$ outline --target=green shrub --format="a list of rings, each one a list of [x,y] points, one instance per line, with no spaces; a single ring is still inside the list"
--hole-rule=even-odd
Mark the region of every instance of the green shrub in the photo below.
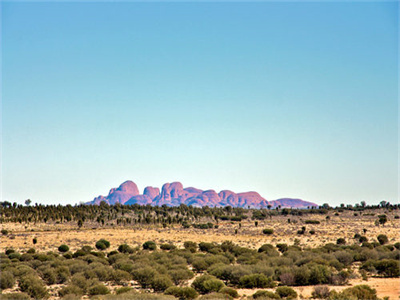
[[[185,243],[184,241],[184,248],[188,250],[193,253],[195,253],[197,250],[197,244],[194,242],[190,241],[186,241]]]
[[[30,300],[31,298],[28,294],[24,293],[10,293],[6,294],[1,294],[1,299],[4,300]]]
[[[109,289],[103,284],[97,284],[89,288],[89,295],[105,295],[110,293]]]
[[[171,279],[166,275],[157,275],[159,276],[155,276],[151,283],[151,288],[156,292],[163,292],[167,289],[173,285],[173,283]]]
[[[160,249],[165,250],[172,250],[176,249],[176,246],[172,244],[166,243],[160,245]]]
[[[63,244],[64,245],[60,245],[58,249],[58,251],[64,253],[69,251],[69,247],[67,245]]]
[[[177,285],[181,284],[184,281],[190,279],[194,277],[194,273],[188,269],[187,270],[186,266],[182,266],[182,268],[167,270],[168,274],[176,286]]]
[[[252,274],[250,275],[246,275],[240,278],[239,282],[241,287],[246,288],[252,289],[253,288],[271,288],[275,287],[275,284],[271,277],[268,277],[263,274]]]
[[[31,249],[28,249],[27,253],[32,254],[33,254],[37,251],[33,248],[29,248]]]
[[[9,231],[5,229],[2,229],[1,232],[2,235],[8,235]]]
[[[203,294],[209,293],[214,291],[218,292],[221,288],[225,286],[221,280],[219,280],[213,276],[209,275],[203,275],[199,277],[198,277],[193,281],[192,286],[195,289],[200,293]]]
[[[337,245],[345,245],[346,244],[346,240],[343,238],[338,238],[336,242]]]
[[[134,253],[134,249],[128,245],[127,244],[123,244],[118,247],[118,251],[121,253],[128,253],[130,254]]]
[[[59,296],[62,297],[66,296],[67,295],[72,295],[79,296],[83,295],[84,291],[79,287],[75,285],[71,284],[64,287],[59,291]]]
[[[100,239],[100,240],[96,242],[95,247],[100,250],[104,250],[110,247],[110,242],[108,242],[108,241],[104,239]],[[87,252],[83,250],[83,249],[81,250],[85,252]]]
[[[376,294],[376,290],[372,288],[367,285],[357,285],[355,286],[344,290],[340,293],[338,293],[340,295],[344,298],[341,299],[349,299],[356,298],[354,299],[373,300],[377,300],[378,298]],[[334,295],[337,293],[332,294]]]
[[[198,299],[199,300],[228,300],[233,299],[228,295],[216,292],[212,292],[212,293],[200,296]]]
[[[320,221],[316,220],[305,220],[305,224],[320,224]]]
[[[283,253],[287,251],[288,251],[289,248],[287,244],[283,243],[279,243],[281,244],[277,244],[276,246],[281,253]]]
[[[156,250],[157,246],[156,248],[156,243],[152,241],[148,241],[143,244],[143,249],[146,250]]]
[[[276,289],[276,294],[280,297],[284,299],[297,299],[297,292],[293,289],[289,287],[285,286],[281,286]]]
[[[224,287],[218,291],[220,292],[218,293],[226,294],[233,298],[238,298],[239,296],[238,292],[234,289],[229,287]]]
[[[272,292],[263,290],[260,290],[258,291],[252,295],[252,298],[255,299],[280,299],[280,296]]]
[[[125,287],[117,288],[115,291],[117,295],[118,295],[129,292],[133,290],[133,288],[127,286]]]
[[[191,287],[181,287],[171,286],[173,287],[169,287],[164,293],[164,294],[169,295],[171,295],[179,299],[180,300],[191,300],[197,298],[198,294],[196,290]]]
[[[377,239],[381,245],[387,244],[389,241],[386,235],[382,234],[381,234],[377,236]]]
[[[116,269],[118,270],[113,270],[110,275],[110,279],[117,284],[122,284],[123,282],[128,281],[132,279],[132,275],[126,271]]]
[[[273,245],[269,244],[263,244],[258,250],[259,253],[265,253],[269,256],[279,256],[279,254],[277,250],[275,249]]]
[[[400,275],[400,261],[391,259],[384,259],[379,261],[375,262],[374,266],[378,273],[379,274],[384,276],[385,277],[399,277]]]
[[[3,289],[8,289],[13,287],[15,283],[15,279],[13,273],[12,273],[8,271],[2,271],[0,274],[0,287],[3,291]]]
[[[263,229],[263,234],[270,235],[274,233],[274,230],[269,228]]]
[[[35,299],[43,299],[48,297],[47,289],[46,288],[41,280],[37,277],[33,275],[27,275],[25,276],[20,278],[19,285],[21,291],[26,293],[30,296]]]
[[[144,288],[150,287],[151,284],[156,274],[156,271],[152,268],[147,266],[147,267],[140,268],[133,271],[132,272],[133,278]]]

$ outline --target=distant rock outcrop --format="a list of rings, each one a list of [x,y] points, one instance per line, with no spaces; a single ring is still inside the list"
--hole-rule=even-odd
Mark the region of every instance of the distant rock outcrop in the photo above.
[[[162,206],[162,205],[175,206],[182,204],[197,206],[203,206],[216,207],[227,206],[249,208],[283,207],[304,208],[318,205],[310,202],[304,201],[300,199],[284,198],[272,201],[268,201],[256,192],[235,193],[229,190],[223,190],[218,193],[213,190],[201,190],[193,187],[183,188],[182,183],[178,182],[167,183],[163,185],[161,191],[156,187],[145,187],[143,194],[140,194],[137,185],[131,181],[126,181],[117,188],[111,189],[107,197],[99,196],[86,204],[99,204],[103,201],[111,205],[118,203],[129,205],[137,204],[142,205],[148,204]]]

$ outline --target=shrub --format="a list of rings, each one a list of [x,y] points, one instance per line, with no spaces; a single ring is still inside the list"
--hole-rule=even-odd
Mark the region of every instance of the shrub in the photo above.
[[[3,235],[8,235],[9,232],[7,231],[9,230],[3,229],[1,231],[2,236]]]
[[[128,253],[130,254],[134,253],[134,249],[128,245],[127,244],[123,244],[118,247],[118,251],[121,253]]]
[[[81,288],[75,285],[71,284],[64,287],[59,291],[59,295],[60,297],[64,297],[66,295],[74,295],[79,296],[83,295],[84,292],[83,291]]]
[[[2,289],[6,289],[11,288],[13,287],[15,283],[15,279],[13,273],[12,273],[8,271],[2,271],[0,274],[0,288]]]
[[[394,245],[395,248],[399,250],[400,248],[400,242],[396,242]]]
[[[277,250],[272,246],[274,245],[268,244],[263,244],[258,250],[259,253],[265,253],[269,255],[267,256],[279,256],[279,254]]]
[[[273,234],[274,230],[269,228],[263,229],[263,234],[269,235]]]
[[[27,253],[32,254],[33,254],[37,251],[33,248],[30,248],[27,252]]]
[[[132,291],[134,289],[131,287],[126,286],[119,288],[115,289],[116,294],[118,295]]]
[[[233,298],[238,298],[239,296],[238,292],[234,289],[229,287],[223,287],[219,292],[223,294],[226,294]]]
[[[139,282],[140,285],[144,288],[146,288],[150,286],[156,274],[156,272],[153,268],[149,267],[142,267],[144,268],[140,268],[133,271],[132,272],[134,279]]]
[[[241,287],[246,288],[252,289],[253,288],[271,288],[275,287],[275,284],[272,278],[268,277],[263,274],[253,274],[249,275],[246,275],[240,278],[239,282]]]
[[[297,292],[293,289],[289,287],[285,286],[281,286],[276,289],[276,294],[280,296],[281,298],[288,299],[297,299]]]
[[[171,279],[166,275],[160,275],[155,277],[151,283],[151,288],[153,288],[155,292],[163,292],[167,289],[173,285],[173,283]]]
[[[156,250],[156,243],[152,241],[148,241],[143,244],[143,249],[146,250]]]
[[[190,279],[194,277],[194,273],[186,268],[186,266],[182,266],[182,268],[176,269],[168,270],[168,274],[174,283],[175,284],[177,285],[181,283],[186,280]]]
[[[95,247],[99,250],[104,250],[110,247],[110,242],[108,242],[108,241],[104,239],[100,239],[100,240],[96,242]],[[83,252],[87,252],[86,251],[82,249]]]
[[[117,284],[122,284],[122,282],[131,280],[132,279],[132,275],[126,271],[117,269],[118,270],[113,270],[113,271],[110,275],[110,279],[116,283]]]
[[[338,238],[336,242],[337,245],[345,245],[346,244],[346,240],[343,238]]]
[[[330,294],[330,290],[328,286],[315,286],[312,292],[312,298],[321,299],[326,299],[328,298]]]
[[[6,294],[1,294],[1,299],[4,300],[30,300],[31,298],[28,294],[24,293],[10,293]]]
[[[64,252],[68,252],[69,251],[69,247],[67,245],[63,244],[64,245],[60,245],[58,249],[58,251],[64,253]]]
[[[387,244],[388,243],[388,239],[386,235],[382,234],[381,234],[377,236],[377,239],[381,245]]]
[[[198,277],[193,281],[192,286],[195,289],[202,294],[205,294],[214,291],[220,291],[218,290],[225,286],[222,281],[217,279],[213,276],[209,275],[203,275],[199,277]]]
[[[316,220],[305,220],[305,224],[320,224],[320,221]]]
[[[340,294],[346,299],[353,298],[367,300],[377,300],[376,290],[371,288],[367,285],[356,285],[356,286],[343,290],[342,293],[338,293]]]
[[[189,300],[197,298],[198,294],[196,290],[191,287],[181,287],[171,286],[173,287],[169,287],[164,293],[164,294],[169,295],[171,295],[181,300]]]
[[[280,299],[280,296],[272,292],[268,291],[258,290],[260,291],[258,291],[252,295],[252,298],[255,299]]]
[[[379,272],[377,273],[386,277],[399,277],[400,275],[400,263],[398,260],[388,259],[382,259],[384,260],[377,261],[374,265],[375,269]]]
[[[197,244],[194,242],[190,241],[186,241],[185,243],[184,241],[184,248],[188,250],[193,253],[195,253],[197,250]]]
[[[19,285],[20,288],[22,292],[25,292],[30,296],[35,299],[42,299],[47,298],[48,295],[47,290],[42,281],[37,277],[33,275],[27,275],[25,276],[20,278]]]
[[[37,244],[37,238],[33,238],[32,240],[33,244]]]
[[[105,295],[110,293],[109,289],[103,284],[97,284],[89,288],[89,295]]]
[[[362,243],[367,242],[368,241],[367,237],[363,236],[360,236],[359,238],[359,242]]]
[[[284,243],[280,243],[282,244],[277,244],[276,246],[281,253],[283,253],[287,251],[288,251],[288,245]]]
[[[316,234],[315,233],[315,230],[311,230],[308,232],[312,235]]]
[[[165,250],[171,250],[176,249],[176,246],[172,244],[166,243],[160,245],[160,249]]]

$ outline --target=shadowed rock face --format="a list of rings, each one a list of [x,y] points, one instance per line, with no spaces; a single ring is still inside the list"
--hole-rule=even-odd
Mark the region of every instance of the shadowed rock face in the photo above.
[[[183,204],[197,206],[205,206],[214,207],[227,206],[249,208],[264,208],[269,206],[274,207],[282,207],[305,208],[318,205],[314,203],[308,202],[298,199],[284,198],[273,201],[268,201],[262,197],[256,192],[234,193],[233,191],[225,190],[218,192],[211,190],[202,190],[192,187],[184,188],[181,182],[166,183],[162,187],[161,194],[159,188],[149,186],[144,189],[143,195],[140,194],[136,184],[131,181],[126,181],[117,188],[111,189],[107,197],[99,196],[86,204],[99,204],[103,201],[111,205],[117,203],[129,205],[136,204],[144,205],[148,204],[162,206],[160,205],[177,206]]]

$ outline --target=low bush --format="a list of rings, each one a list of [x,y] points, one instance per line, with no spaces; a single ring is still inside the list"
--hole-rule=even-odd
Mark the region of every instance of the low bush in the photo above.
[[[148,241],[143,244],[143,249],[146,250],[156,250],[157,246],[156,248],[156,243],[152,241]]]
[[[172,286],[165,291],[164,294],[169,295],[171,295],[181,300],[191,300],[197,298],[198,294],[196,290],[194,288],[190,287],[180,287]]]
[[[193,281],[192,286],[197,291],[202,294],[204,294],[212,292],[217,292],[222,288],[225,286],[224,283],[213,276],[209,275],[203,275],[199,277],[198,277]]]
[[[129,292],[133,290],[133,288],[131,287],[126,286],[126,287],[117,288],[115,291],[117,295],[118,295]]]
[[[126,253],[130,254],[134,253],[134,249],[128,245],[127,244],[123,244],[118,247],[118,251],[121,253]]]
[[[184,241],[184,248],[188,250],[193,253],[195,253],[197,250],[197,244],[194,242],[190,241],[186,241],[185,243]]]
[[[3,289],[8,289],[13,287],[15,283],[15,279],[13,273],[8,271],[2,271],[0,274],[0,287],[3,291]]]
[[[260,291],[258,291],[252,295],[252,298],[255,299],[280,299],[280,296],[270,291],[258,290]]]
[[[336,300],[354,299],[373,300],[378,300],[378,298],[376,294],[376,290],[372,288],[367,285],[356,285],[356,286],[349,288],[346,289],[341,292],[336,292],[335,290],[331,291],[329,299]]]
[[[100,240],[96,242],[95,247],[99,250],[104,250],[110,247],[110,242],[104,239],[100,239]],[[87,252],[83,249],[82,250],[83,252]]]
[[[289,287],[285,286],[281,286],[276,289],[276,294],[280,297],[284,299],[297,299],[297,292],[293,289]]]
[[[64,253],[69,251],[69,247],[67,245],[63,244],[64,245],[61,245],[58,247],[58,251]]]
[[[329,298],[330,292],[330,290],[328,286],[315,286],[312,292],[312,298],[319,299],[325,299]]]
[[[30,300],[31,298],[28,294],[24,293],[10,293],[6,294],[1,294],[1,299],[4,300]]]
[[[271,277],[268,277],[263,274],[253,274],[249,275],[246,275],[240,278],[239,282],[241,287],[246,288],[252,289],[253,288],[272,288],[276,286],[274,282]]]
[[[305,220],[305,224],[320,224],[320,221],[316,220]]]
[[[110,293],[109,289],[103,284],[97,284],[88,289],[89,295],[93,296],[96,295],[105,295]]]
[[[27,275],[25,276],[20,278],[19,285],[21,291],[26,293],[30,296],[35,299],[44,299],[48,297],[47,289],[46,288],[43,283],[37,276],[31,275]]]
[[[172,250],[176,249],[176,246],[172,244],[166,243],[160,245],[160,249],[165,250]]]
[[[220,292],[218,293],[226,294],[231,297],[234,298],[238,298],[239,296],[238,292],[234,289],[229,287],[224,287],[218,291]]]
[[[269,228],[263,229],[263,234],[270,235],[274,233],[274,230]]]
[[[163,292],[167,289],[173,285],[173,283],[171,279],[166,275],[157,275],[159,276],[155,276],[150,285],[152,289],[156,292]]]
[[[62,288],[59,292],[59,296],[62,297],[66,296],[67,295],[71,295],[80,296],[84,294],[84,291],[79,287],[75,285],[71,284]]]
[[[378,242],[382,245],[387,244],[389,241],[386,235],[382,234],[378,235],[377,238]]]

